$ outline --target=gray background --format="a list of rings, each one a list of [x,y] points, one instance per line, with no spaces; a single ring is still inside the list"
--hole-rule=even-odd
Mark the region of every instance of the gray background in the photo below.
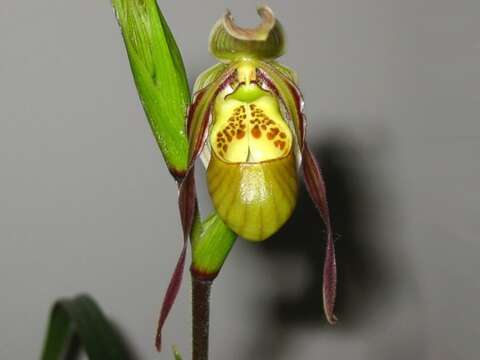
[[[290,49],[282,61],[298,71],[310,121],[308,137],[324,161],[337,226],[341,285],[339,310],[340,324],[333,328],[324,325],[319,301],[312,309],[288,300],[302,294],[317,275],[321,256],[320,227],[305,202],[283,235],[258,246],[239,240],[213,289],[212,359],[478,359],[480,311],[479,238],[480,124],[480,2],[476,0],[373,0],[269,1],[287,31]],[[135,92],[121,38],[108,1],[86,0],[0,1],[0,359],[38,359],[49,306],[55,298],[85,291],[92,293],[127,336],[141,359],[170,359],[170,353],[155,354],[153,337],[161,299],[180,248],[181,237],[176,205],[176,191],[151,134]],[[227,6],[231,8],[241,24],[255,25],[254,1],[176,1],[159,2],[183,52],[190,79],[215,61],[206,51],[209,29]],[[186,281],[166,326],[165,344],[177,343],[185,355],[190,350],[189,287]],[[293,320],[281,319],[287,312],[274,310],[281,301],[289,302]],[[318,240],[318,256],[307,249]],[[202,190],[201,204],[209,202]]]

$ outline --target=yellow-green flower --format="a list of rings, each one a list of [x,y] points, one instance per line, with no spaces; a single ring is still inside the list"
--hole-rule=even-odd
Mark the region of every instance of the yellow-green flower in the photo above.
[[[187,133],[189,145],[188,167],[180,188],[180,208],[185,232],[190,233],[196,208],[196,197],[193,171],[195,161],[200,155],[206,167],[208,188],[216,213],[230,229],[247,240],[260,241],[269,237],[279,229],[291,215],[296,203],[298,188],[298,168],[302,168],[306,186],[327,228],[327,252],[324,270],[324,305],[327,318],[331,323],[336,322],[333,312],[336,287],[336,267],[332,233],[324,183],[318,166],[305,140],[305,117],[303,111],[303,99],[296,82],[296,74],[274,60],[284,52],[284,39],[282,27],[269,7],[261,7],[257,10],[263,22],[255,29],[244,29],[237,26],[229,12],[215,24],[210,39],[210,50],[221,62],[203,73],[195,83],[193,100],[187,115]]]

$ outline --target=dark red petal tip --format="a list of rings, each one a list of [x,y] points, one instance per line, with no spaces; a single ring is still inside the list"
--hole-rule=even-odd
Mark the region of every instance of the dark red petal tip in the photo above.
[[[161,331],[168,315],[175,301],[179,291],[183,276],[188,239],[192,228],[197,208],[194,173],[194,169],[192,165],[179,187],[179,206],[182,225],[184,236],[182,250],[165,295],[161,310],[155,341],[155,345],[158,351],[161,351]]]
[[[333,238],[333,234],[331,225],[325,185],[320,169],[311,151],[305,142],[303,153],[303,168],[306,187],[325,225],[327,233],[327,242],[325,259],[323,273],[323,290],[324,312],[329,323],[334,324],[337,320],[334,312],[336,293],[337,278],[335,252]]]
[[[336,269],[336,265],[335,252],[334,248],[333,241],[330,237],[327,241],[327,245],[324,265],[323,274],[323,293],[324,311],[327,319],[330,324],[336,324],[337,319],[334,312],[336,293],[337,276]]]
[[[184,267],[185,263],[187,243],[185,242],[181,252],[174,271],[170,280],[170,282],[166,292],[164,298],[160,314],[155,341],[155,345],[157,349],[157,351],[161,351],[161,333],[163,326],[170,311],[174,303],[179,291],[183,276]]]

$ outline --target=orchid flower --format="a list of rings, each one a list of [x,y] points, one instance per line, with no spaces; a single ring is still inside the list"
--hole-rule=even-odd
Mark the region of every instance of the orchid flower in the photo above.
[[[195,82],[191,103],[182,61],[172,35],[154,0],[112,0],[121,26],[137,88],[154,133],[170,170],[177,182],[179,190],[179,205],[183,234],[183,247],[164,299],[160,317],[157,338],[157,348],[161,343],[160,336],[162,327],[174,302],[181,283],[189,239],[192,247],[191,277],[210,282],[217,276],[237,236],[253,242],[266,240],[280,229],[290,217],[296,205],[301,171],[307,189],[325,225],[327,241],[323,277],[324,312],[329,323],[335,323],[334,307],[336,292],[336,266],[333,236],[324,181],[319,167],[306,141],[304,103],[295,72],[275,60],[285,52],[285,39],[282,26],[268,6],[261,6],[257,10],[262,22],[255,28],[243,28],[237,25],[229,11],[215,24],[210,35],[209,51],[220,62],[201,74]],[[194,170],[197,159],[201,159],[206,169],[207,188],[215,211],[206,221],[201,221],[198,209]]]

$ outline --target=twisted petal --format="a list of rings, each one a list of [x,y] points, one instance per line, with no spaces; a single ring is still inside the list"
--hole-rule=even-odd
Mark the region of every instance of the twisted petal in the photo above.
[[[171,309],[174,303],[180,287],[182,281],[185,263],[187,244],[185,241],[182,249],[168,287],[163,300],[160,316],[158,323],[157,331],[155,339],[155,345],[158,351],[161,351],[162,343],[161,335],[161,331]]]
[[[189,108],[187,115],[187,133],[189,141],[188,166],[185,175],[179,182],[179,207],[183,232],[183,245],[182,250],[165,295],[158,324],[156,339],[155,343],[158,351],[161,351],[161,331],[176,298],[182,281],[185,262],[186,251],[188,240],[194,226],[196,214],[198,210],[195,186],[194,171],[194,163],[203,146],[205,141],[212,100],[218,92],[228,81],[231,78],[233,71],[226,71],[208,86],[199,91],[194,97],[192,105]]]
[[[330,219],[325,184],[319,167],[312,153],[307,144],[305,144],[303,154],[303,167],[305,183],[308,191],[325,225],[327,233],[327,243],[323,274],[323,298],[325,314],[329,323],[333,324],[338,320],[334,314],[334,309],[336,294],[336,287],[337,281],[335,252],[333,240],[333,234]]]
[[[287,109],[295,128],[299,147],[302,154],[302,166],[304,173],[304,178],[307,189],[326,227],[327,235],[327,240],[326,253],[323,274],[323,297],[325,314],[329,323],[334,324],[337,320],[334,314],[334,309],[336,294],[336,285],[337,281],[335,252],[333,240],[333,236],[327,200],[325,184],[319,167],[313,155],[305,142],[305,117],[303,111],[303,98],[292,77],[286,69],[282,68],[277,65],[273,66],[264,62],[258,69],[258,77],[263,80],[265,86],[275,92],[282,101]]]

